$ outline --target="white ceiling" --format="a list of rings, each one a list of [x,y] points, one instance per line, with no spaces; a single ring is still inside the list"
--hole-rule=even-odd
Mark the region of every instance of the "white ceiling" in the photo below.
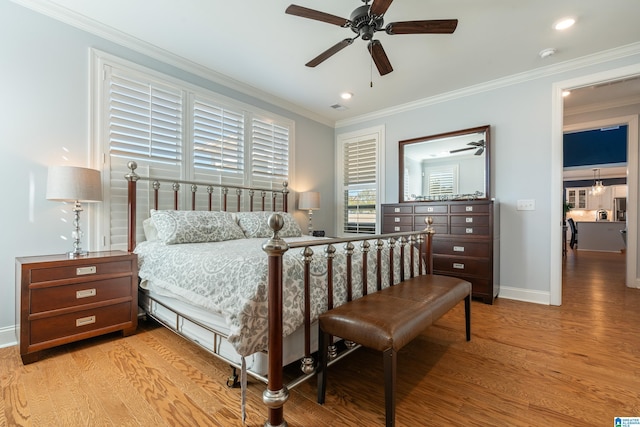
[[[385,23],[397,21],[457,18],[459,22],[455,33],[450,35],[390,35],[380,32],[375,35],[382,43],[395,71],[381,78],[372,64],[364,41],[358,40],[315,68],[307,68],[304,64],[341,40],[354,35],[350,29],[286,14],[285,8],[291,3],[347,18],[353,9],[364,4],[359,0],[87,0],[13,0],[19,3],[105,37],[156,49],[228,77],[235,86],[264,98],[273,95],[304,114],[331,123],[414,102],[437,95],[566,61],[640,41],[640,0],[395,0],[385,14]],[[575,16],[578,24],[563,32],[553,30],[552,23],[565,16]],[[537,53],[546,48],[556,48],[555,54],[542,60]],[[345,91],[352,92],[355,96],[347,102],[338,96]],[[335,110],[329,106],[342,103],[347,109]]]

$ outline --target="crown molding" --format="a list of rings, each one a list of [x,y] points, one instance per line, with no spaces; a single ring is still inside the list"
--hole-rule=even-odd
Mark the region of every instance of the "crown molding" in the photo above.
[[[389,116],[473,95],[554,75],[583,68],[589,66],[627,57],[640,53],[640,41],[631,44],[551,65],[489,81],[419,100],[348,119],[337,121],[335,127],[339,128]]]
[[[334,121],[275,96],[269,93],[220,73],[134,37],[63,7],[51,3],[46,0],[10,0],[15,3],[39,13],[127,48],[180,69],[187,72],[247,95],[333,128]]]

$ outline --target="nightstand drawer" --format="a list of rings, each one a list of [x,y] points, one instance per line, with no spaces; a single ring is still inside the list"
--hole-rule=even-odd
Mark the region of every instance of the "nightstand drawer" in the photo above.
[[[30,345],[42,343],[60,338],[67,337],[115,326],[122,325],[127,323],[131,324],[132,320],[131,314],[132,308],[132,302],[131,301],[89,310],[84,310],[53,317],[44,317],[30,322]]]
[[[131,296],[132,291],[130,275],[118,278],[86,282],[85,283],[50,287],[35,289],[31,289],[31,306],[30,311],[32,314],[57,309],[76,306],[123,297]]]
[[[132,261],[116,261],[104,262],[104,260],[99,259],[92,263],[90,259],[81,264],[79,263],[57,267],[51,267],[31,270],[30,283],[32,284],[56,280],[76,278],[89,278],[93,276],[106,274],[127,273],[132,271]]]

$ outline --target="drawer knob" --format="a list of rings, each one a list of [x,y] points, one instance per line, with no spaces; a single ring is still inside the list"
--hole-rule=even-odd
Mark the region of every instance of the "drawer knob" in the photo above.
[[[455,269],[459,269],[463,270],[465,267],[463,263],[453,263],[453,268]]]
[[[466,228],[465,230],[466,234],[473,234],[473,228]]]
[[[80,290],[76,292],[76,299],[80,299],[90,297],[96,296],[96,290],[97,289],[94,288],[90,289]]]
[[[400,231],[400,227],[396,226],[394,227],[394,231],[399,232]]]
[[[396,207],[395,209],[394,207],[394,212],[397,213],[401,212],[400,211],[400,208]]]
[[[89,316],[81,318],[76,319],[76,327],[86,326],[87,325],[92,324],[96,322],[96,315],[91,315],[93,316]]]
[[[394,222],[398,223],[399,221],[400,223],[400,218],[398,217],[394,217]]]
[[[473,210],[473,206],[466,206],[465,209],[466,212],[472,212]]]
[[[466,223],[473,223],[473,217],[466,217],[465,220]]]

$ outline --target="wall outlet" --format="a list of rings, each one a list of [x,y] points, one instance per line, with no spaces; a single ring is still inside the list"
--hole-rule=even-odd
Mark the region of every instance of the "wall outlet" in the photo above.
[[[531,199],[524,199],[522,200],[517,200],[517,204],[516,208],[518,211],[529,210],[535,210],[535,200]]]

